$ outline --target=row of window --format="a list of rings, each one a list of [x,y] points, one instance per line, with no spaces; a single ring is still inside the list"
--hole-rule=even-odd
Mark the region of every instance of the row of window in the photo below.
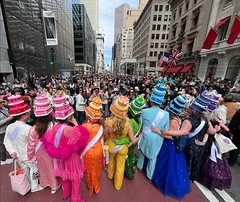
[[[151,37],[151,39],[154,39],[152,40],[156,39],[160,39],[160,34],[152,34]],[[168,34],[162,34],[162,35],[161,39],[165,40],[163,39],[168,39]]]
[[[161,29],[161,25],[159,25],[153,24],[152,27],[153,32],[155,30],[159,30],[157,31],[161,30]],[[162,28],[164,28],[162,30],[165,31],[169,30],[169,26],[171,25],[168,25],[164,24]]]
[[[164,5],[155,5],[154,8],[155,11],[164,11]],[[170,11],[170,6],[169,5],[165,5],[165,11]]]
[[[153,15],[153,21],[162,21],[162,15]],[[163,17],[163,21],[167,22],[165,21],[171,21],[171,15],[164,15]]]

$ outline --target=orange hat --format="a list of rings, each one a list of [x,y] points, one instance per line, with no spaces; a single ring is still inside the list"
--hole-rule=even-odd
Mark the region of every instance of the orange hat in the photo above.
[[[92,101],[89,105],[90,106],[86,107],[86,111],[85,109],[87,115],[92,119],[100,119],[102,115],[102,111],[101,113],[102,107],[102,100],[97,96],[98,97],[94,97]]]
[[[110,110],[116,117],[121,118],[125,118],[126,113],[128,110],[129,105],[129,101],[128,97],[124,96],[120,96],[115,102],[115,103],[111,105]]]

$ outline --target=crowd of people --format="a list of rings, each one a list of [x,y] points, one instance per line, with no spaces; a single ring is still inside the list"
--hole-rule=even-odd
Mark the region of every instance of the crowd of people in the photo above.
[[[32,78],[29,82],[15,80],[12,85],[5,79],[0,88],[0,148],[1,166],[16,161],[28,177],[31,187],[31,192],[39,191],[50,186],[52,195],[62,186],[63,200],[71,196],[71,202],[85,201],[81,194],[80,182],[84,174],[86,178],[86,182],[90,195],[100,193],[100,182],[104,168],[106,168],[108,177],[113,183],[116,190],[120,190],[125,176],[132,181],[137,168],[146,173],[146,177],[164,194],[180,200],[191,191],[191,181],[197,181],[209,188],[227,189],[231,187],[232,177],[230,167],[236,164],[238,157],[240,145],[240,80],[233,84],[227,79],[201,82],[198,78],[162,77],[147,77],[96,75],[88,75],[76,74],[69,78],[63,78],[59,76]],[[223,153],[218,138],[226,138],[233,146]]]

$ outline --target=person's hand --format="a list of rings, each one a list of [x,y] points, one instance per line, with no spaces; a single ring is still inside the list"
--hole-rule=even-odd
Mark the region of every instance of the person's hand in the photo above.
[[[164,135],[164,136],[169,134],[168,130],[162,129],[164,130],[161,130],[162,135]]]
[[[215,128],[216,132],[219,132],[221,129],[222,128],[218,125],[215,125]]]
[[[69,121],[75,126],[79,125],[78,124],[74,116],[72,116]]]
[[[195,144],[199,146],[204,146],[205,144],[205,142],[202,142],[197,139],[195,139]]]
[[[11,155],[13,159],[17,159],[18,157],[16,152],[12,153]]]
[[[157,134],[162,133],[158,130],[160,129],[155,128],[157,127],[151,126],[151,131]]]
[[[8,122],[13,120],[15,118],[10,116],[6,118]]]

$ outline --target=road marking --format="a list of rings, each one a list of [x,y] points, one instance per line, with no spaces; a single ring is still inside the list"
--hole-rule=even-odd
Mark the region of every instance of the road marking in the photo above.
[[[199,188],[209,201],[214,202],[219,202],[219,200],[213,195],[211,191],[204,186],[199,183],[195,181],[194,182],[197,186]]]
[[[215,190],[225,201],[230,202],[234,202],[236,201],[232,199],[232,197],[223,190],[215,189]]]

